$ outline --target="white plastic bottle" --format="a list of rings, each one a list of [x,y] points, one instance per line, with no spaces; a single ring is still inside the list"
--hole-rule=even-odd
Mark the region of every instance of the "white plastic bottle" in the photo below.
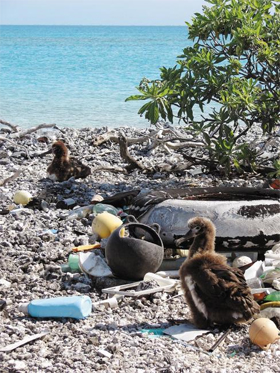
[[[24,303],[19,306],[19,310],[25,314],[33,317],[44,318],[60,318],[64,317],[67,318],[82,319],[87,317],[91,313],[92,309],[92,303],[91,299],[87,296],[71,296],[69,297],[61,297],[42,299],[33,300],[29,303]]]

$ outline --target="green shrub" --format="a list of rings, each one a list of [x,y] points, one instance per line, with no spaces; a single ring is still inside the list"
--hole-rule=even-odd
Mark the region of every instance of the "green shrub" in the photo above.
[[[254,168],[257,153],[245,141],[245,136],[253,124],[258,124],[264,133],[271,133],[279,123],[280,81],[280,11],[279,0],[208,0],[211,6],[204,6],[202,14],[196,13],[191,23],[187,23],[190,38],[193,42],[192,46],[185,48],[173,68],[161,67],[160,79],[151,81],[145,78],[140,83],[138,89],[140,94],[129,97],[125,100],[149,100],[139,109],[139,114],[144,115],[153,125],[161,118],[172,123],[176,120],[186,124],[187,129],[202,136],[211,158],[220,162],[229,172],[232,166],[241,171],[244,163]],[[214,110],[209,114],[204,114],[205,105],[209,106],[215,102]],[[194,115],[194,111],[198,107],[201,113],[198,119]]]

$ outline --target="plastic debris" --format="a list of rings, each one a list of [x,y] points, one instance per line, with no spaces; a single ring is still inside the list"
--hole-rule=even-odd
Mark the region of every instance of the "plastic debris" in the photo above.
[[[114,295],[114,296],[105,300],[100,301],[96,302],[95,301],[92,305],[93,310],[101,306],[102,308],[102,306],[106,308],[117,308],[118,306],[119,301],[124,297],[119,295]]]
[[[21,190],[17,190],[19,191],[16,191],[13,198],[15,203],[17,204],[26,205],[32,200],[32,195],[27,191]]]
[[[178,283],[176,280],[168,278],[165,278],[159,275],[154,273],[148,272],[144,277],[143,281],[145,282],[154,280],[155,281],[156,281],[159,286],[162,286],[166,288],[164,290],[168,292],[173,292],[175,289]]]
[[[94,206],[95,205],[87,205],[89,206],[84,206],[75,208],[71,211],[65,216],[63,216],[60,218],[67,220],[81,219],[87,216],[93,212]]]
[[[266,302],[260,305],[260,310],[262,310],[266,308],[273,307],[280,307],[280,301],[269,301],[271,302]]]
[[[103,356],[109,358],[113,357],[112,356],[112,354],[107,351],[103,349],[100,349],[97,351],[98,355]]]
[[[179,270],[165,270],[167,271],[162,271],[156,272],[156,274],[164,278],[168,278],[166,277],[177,279],[179,278]]]
[[[150,329],[141,329],[140,332],[144,334],[147,333],[150,339],[151,338],[156,338],[164,336],[164,330],[166,329],[158,328],[154,328]]]
[[[263,287],[263,283],[261,279],[256,277],[255,278],[247,279],[246,281],[248,286],[252,289],[256,289],[256,288],[258,289],[262,287]]]
[[[92,230],[93,232],[98,234],[102,239],[107,238],[111,235],[111,233],[123,224],[122,220],[118,217],[114,215],[107,211],[106,211],[99,213],[95,218],[92,223]],[[96,206],[99,204],[95,205]]]
[[[61,297],[42,299],[33,300],[29,303],[24,303],[19,306],[19,310],[25,314],[33,317],[44,318],[62,318],[62,317],[78,319],[82,319],[86,317],[91,313],[92,307],[92,303],[91,299],[87,296],[72,296],[70,297]]]
[[[6,346],[7,347],[0,348],[0,352],[8,352],[13,350],[23,345],[35,340],[43,337],[50,333],[49,331],[44,331],[44,332],[36,334],[35,335],[26,337],[22,340]]]
[[[277,290],[280,290],[280,279],[274,279],[272,282],[272,287]]]
[[[264,283],[272,284],[272,282],[276,279],[280,279],[280,268],[274,268],[270,270],[264,272],[260,277]]]
[[[280,291],[275,291],[265,297],[264,300],[265,301],[271,302],[276,301],[280,301]]]
[[[70,198],[69,198],[62,200],[58,202],[57,202],[56,206],[57,208],[66,209],[73,209],[77,204],[77,203],[74,199]]]
[[[257,318],[250,326],[249,331],[249,335],[251,342],[257,345],[262,349],[264,350],[268,350],[271,344],[275,342],[276,342],[276,340],[280,339],[280,332],[273,321],[267,318]]]
[[[156,275],[152,273],[148,273],[144,276],[144,280],[123,285],[102,289],[102,292],[109,294],[118,294],[126,296],[137,297],[143,295],[151,294],[156,292],[163,291],[174,291],[178,281],[171,279],[166,279]],[[157,286],[153,286],[149,288],[143,289],[141,285],[149,283],[147,282],[155,282]]]
[[[61,265],[61,268],[62,272],[72,272],[77,273],[81,272],[81,269],[79,263],[79,256],[76,254],[70,254],[68,258],[68,263],[66,264]]]
[[[262,274],[262,268],[263,262],[261,261],[256,261],[252,266],[245,271],[244,276],[246,280],[258,277]]]
[[[81,219],[93,213],[96,216],[101,213],[106,211],[107,212],[113,215],[117,215],[121,213],[122,209],[115,208],[114,206],[98,203],[96,204],[91,204],[86,206],[78,207],[75,208],[71,211],[66,216],[62,216],[62,218],[68,220]]]
[[[112,272],[110,268],[106,262],[104,258],[99,255],[98,255],[93,251],[89,252],[80,252],[79,255],[79,265],[83,272],[91,276],[95,277],[112,276]]]
[[[164,330],[164,334],[167,334],[173,337],[173,338],[182,340],[187,342],[193,340],[197,337],[210,332],[209,330],[204,329],[200,329],[196,327],[192,324],[190,323],[185,323],[187,324],[182,324],[173,326]]]
[[[76,247],[72,248],[72,251],[75,252],[83,252],[93,250],[101,247],[101,244],[99,243],[94,243],[96,244],[88,245],[83,245]]]

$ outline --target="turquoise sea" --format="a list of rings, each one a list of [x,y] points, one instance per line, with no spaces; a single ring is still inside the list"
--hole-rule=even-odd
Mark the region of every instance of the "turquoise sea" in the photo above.
[[[159,77],[159,66],[173,67],[176,63],[176,58],[190,42],[187,38],[187,27],[127,26],[0,26],[0,118],[23,127],[28,127],[43,123],[55,123],[59,126],[75,127],[130,126],[144,127],[150,124],[136,113],[144,101],[124,103],[125,98],[132,94],[137,94],[135,87],[144,76],[153,79]]]

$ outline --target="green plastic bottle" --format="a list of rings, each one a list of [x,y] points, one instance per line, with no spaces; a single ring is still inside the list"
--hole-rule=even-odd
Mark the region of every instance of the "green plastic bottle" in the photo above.
[[[68,258],[68,263],[66,264],[61,265],[61,268],[62,272],[72,272],[74,273],[81,272],[81,270],[79,264],[79,255],[75,254],[70,254]]]
[[[272,292],[272,293],[267,295],[264,299],[264,301],[270,301],[268,302],[276,301],[280,301],[280,291],[274,291],[276,292]]]

